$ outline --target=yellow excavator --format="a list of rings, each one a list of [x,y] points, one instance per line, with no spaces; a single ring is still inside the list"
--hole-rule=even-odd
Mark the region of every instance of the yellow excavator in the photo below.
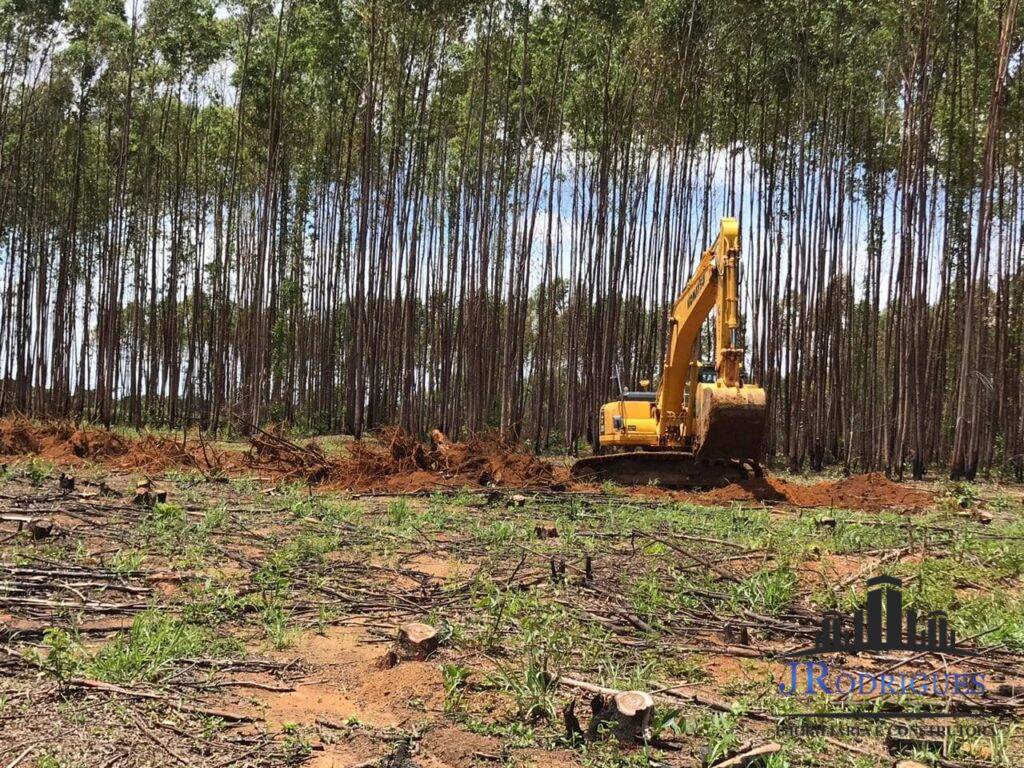
[[[576,461],[571,473],[581,480],[610,480],[624,484],[655,484],[668,488],[716,487],[759,474],[765,419],[765,390],[742,379],[743,348],[738,346],[739,310],[738,276],[740,245],[739,224],[735,218],[722,218],[719,238],[702,256],[694,274],[674,304],[669,321],[669,344],[658,391],[621,391],[618,399],[605,404],[600,408],[599,454]],[[700,329],[713,308],[715,312],[715,366],[706,368],[697,358]]]

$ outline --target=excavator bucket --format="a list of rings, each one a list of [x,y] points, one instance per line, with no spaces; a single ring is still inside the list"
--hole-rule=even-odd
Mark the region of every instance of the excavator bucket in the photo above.
[[[756,386],[732,387],[720,387],[713,385],[700,386],[698,393],[699,403],[695,428],[695,457],[704,460],[723,460],[756,461],[761,457],[765,423],[765,391]]]

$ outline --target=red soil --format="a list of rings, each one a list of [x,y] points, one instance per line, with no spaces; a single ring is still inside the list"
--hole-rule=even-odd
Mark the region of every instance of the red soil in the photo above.
[[[76,427],[68,423],[58,422],[37,424],[24,418],[17,416],[0,420],[0,456],[34,455],[61,465],[75,465],[87,461],[101,462],[120,469],[158,472],[174,467],[194,467],[211,466],[214,462],[203,457],[200,444],[188,445],[170,437],[148,434],[136,439],[121,436],[104,428],[85,425]]]
[[[535,456],[517,451],[515,447],[493,434],[476,435],[465,442],[451,442],[436,430],[431,446],[425,446],[400,430],[392,430],[381,435],[389,446],[385,451],[359,442],[354,445],[349,459],[341,459],[340,464],[342,482],[354,487],[365,485],[372,487],[381,483],[390,491],[444,485],[455,487],[470,486],[493,486],[550,488],[563,485],[568,479],[568,473]]]
[[[930,492],[901,485],[878,473],[860,474],[832,482],[828,481],[806,485],[770,477],[756,478],[717,489],[699,495],[700,500],[712,503],[739,501],[777,502],[802,507],[834,507],[847,509],[876,510],[893,507],[918,507],[930,505],[934,499]]]
[[[37,424],[21,417],[0,419],[0,456],[37,455],[60,464],[77,464],[87,460],[100,462],[119,469],[158,472],[176,467],[222,472],[258,471],[277,479],[301,480],[328,487],[362,492],[405,493],[442,488],[487,487],[588,491],[593,487],[572,482],[567,469],[526,453],[494,434],[477,435],[464,442],[452,442],[437,430],[426,445],[398,429],[383,430],[374,441],[353,442],[347,456],[328,456],[315,439],[301,445],[274,431],[258,431],[251,435],[249,452],[233,455],[216,452],[196,437],[178,439],[149,433],[139,438],[122,437],[106,429],[89,426],[75,427],[67,423]],[[632,495],[656,498],[680,498],[711,504],[734,502],[774,502],[796,506],[874,510],[926,506],[934,501],[931,493],[892,482],[881,474],[870,474],[807,485],[770,477],[753,479],[704,493],[680,494],[648,487],[630,489]]]

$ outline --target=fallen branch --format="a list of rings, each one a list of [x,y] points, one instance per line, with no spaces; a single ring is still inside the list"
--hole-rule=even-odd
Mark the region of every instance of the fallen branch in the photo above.
[[[199,706],[173,700],[163,695],[151,692],[131,689],[93,679],[83,678],[72,678],[67,684],[74,687],[116,694],[131,698],[161,701],[180,711],[219,718],[229,722],[254,722],[254,717],[233,711]]]
[[[746,750],[727,759],[715,763],[709,768],[742,768],[751,763],[760,757],[775,753],[781,750],[781,745],[775,742],[771,742],[766,744]]]

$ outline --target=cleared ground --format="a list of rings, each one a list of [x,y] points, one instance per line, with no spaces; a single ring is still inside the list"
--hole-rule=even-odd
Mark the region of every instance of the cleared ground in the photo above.
[[[146,475],[100,462],[76,461],[73,489],[53,462],[25,456],[9,460],[0,476],[0,766],[273,765],[354,766],[602,766],[727,764],[731,756],[778,743],[760,765],[891,766],[899,757],[948,766],[1012,766],[1024,763],[1024,750],[1017,730],[1024,687],[1024,511],[1018,488],[936,484],[903,489],[915,504],[865,511],[796,506],[745,489],[699,497],[606,487],[571,493],[542,488],[449,490],[401,496],[313,488],[280,472],[172,468]],[[986,652],[976,659],[924,659],[924,669],[983,669],[990,687],[986,696],[956,706],[991,716],[991,730],[977,739],[897,743],[883,733],[849,739],[790,737],[776,727],[792,711],[839,709],[844,703],[834,698],[797,701],[778,693],[787,668],[780,654],[812,643],[822,610],[862,605],[865,579],[882,572],[903,578],[906,602],[923,610],[945,609],[964,645]],[[608,738],[570,739],[563,714],[570,701],[586,731],[595,687],[648,690],[657,701],[649,745],[624,749]],[[399,625],[423,621],[440,630],[441,647],[425,661],[385,662]],[[859,669],[887,670],[907,658],[878,652],[847,660]],[[935,708],[935,700],[902,700],[907,709]]]

